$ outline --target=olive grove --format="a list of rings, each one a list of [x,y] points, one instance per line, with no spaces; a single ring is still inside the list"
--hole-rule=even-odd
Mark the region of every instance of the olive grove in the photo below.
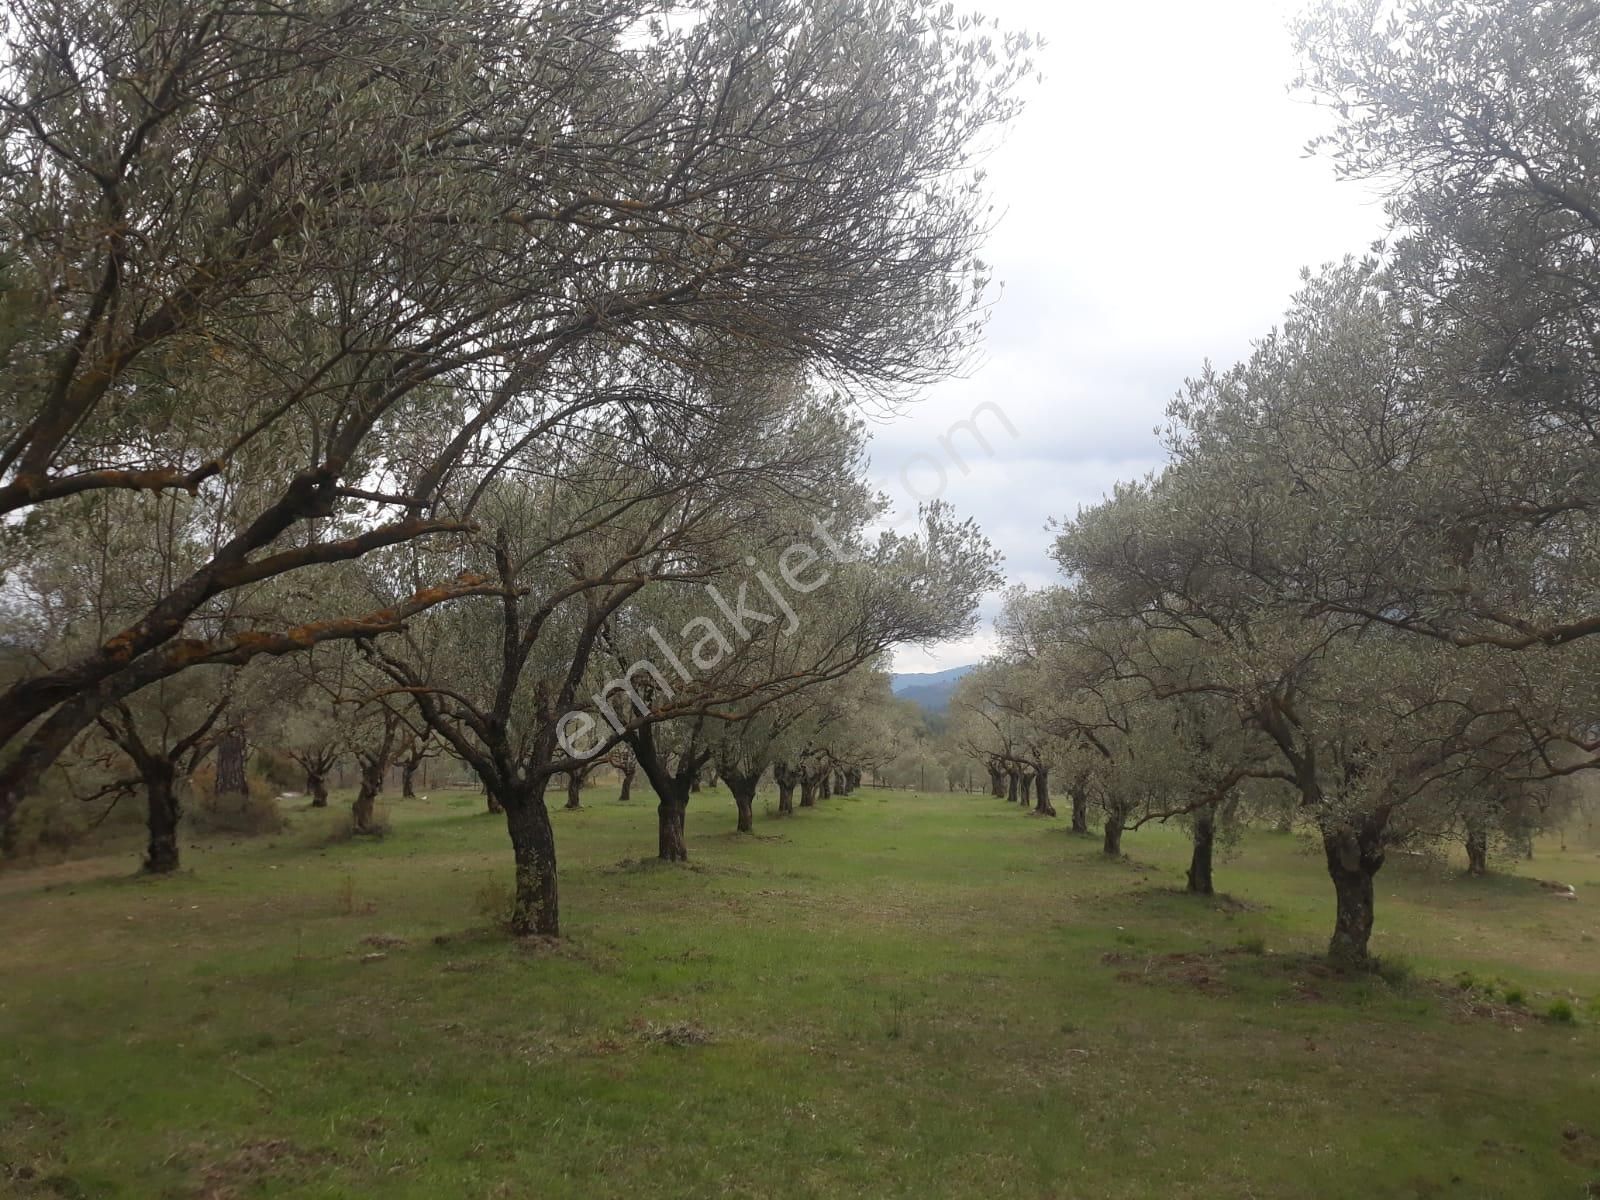
[[[439,603],[502,592],[504,576],[470,569],[413,576],[409,592],[306,619],[303,602],[318,576],[385,548],[450,542],[479,529],[478,509],[527,453],[549,463],[602,426],[631,441],[682,436],[678,421],[741,408],[741,380],[809,375],[870,404],[893,401],[960,364],[982,319],[984,200],[970,165],[978,137],[1008,118],[1028,43],[926,4],[839,5],[793,0],[675,7],[637,2],[394,6],[370,1],[244,9],[191,0],[148,8],[27,0],[9,11],[0,97],[0,269],[6,281],[0,492],[7,574],[88,524],[138,522],[166,504],[180,546],[113,620],[62,641],[33,636],[29,609],[7,614],[27,652],[9,656],[0,707],[0,823],[104,709],[197,665],[238,665],[334,639],[376,638]]]
[[[1283,322],[1235,367],[1203,369],[1170,405],[1162,437],[1169,465],[1060,524],[1053,550],[1068,584],[1010,598],[999,659],[964,695],[968,749],[999,778],[1022,764],[1039,773],[1038,730],[1056,740],[1055,775],[1076,777],[1104,818],[1108,854],[1131,823],[1182,818],[1194,832],[1191,890],[1211,891],[1211,850],[1220,826],[1288,803],[1320,841],[1336,904],[1331,956],[1350,965],[1368,962],[1376,877],[1391,849],[1459,839],[1475,874],[1487,870],[1490,843],[1521,844],[1560,808],[1556,780],[1600,765],[1595,634],[1597,341],[1593,80],[1600,63],[1600,14],[1585,2],[1360,1],[1322,4],[1301,21],[1302,94],[1328,107],[1333,129],[1312,148],[1386,191],[1394,232],[1373,257],[1310,271]]]

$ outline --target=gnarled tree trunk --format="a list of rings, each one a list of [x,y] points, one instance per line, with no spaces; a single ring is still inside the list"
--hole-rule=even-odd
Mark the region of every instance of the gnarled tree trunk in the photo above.
[[[800,807],[813,807],[816,801],[817,783],[815,776],[809,770],[801,769],[800,788],[801,792]]]
[[[357,795],[352,805],[352,816],[356,833],[374,832],[374,816],[376,799],[381,792],[386,764],[380,755],[363,755],[361,763],[361,778]]]
[[[1032,799],[1033,775],[1028,772],[1023,772],[1021,776],[1020,797],[1020,803],[1024,809],[1031,807]]]
[[[1053,817],[1057,815],[1050,798],[1048,786],[1049,767],[1041,766],[1036,769],[1035,784],[1035,813],[1044,816]]]
[[[176,791],[174,765],[165,758],[151,756],[138,763],[141,778],[147,797],[147,853],[141,868],[144,872],[152,874],[170,874],[179,868],[178,826],[181,813]]]
[[[1008,803],[1018,803],[1020,790],[1020,772],[1014,768],[1008,768],[1007,772],[1008,780],[1007,799]]]
[[[1090,831],[1088,821],[1088,799],[1086,790],[1081,786],[1075,786],[1070,789],[1071,802],[1071,831],[1076,834],[1088,835]]]
[[[630,801],[632,784],[637,768],[635,763],[631,762],[621,771],[621,782],[618,803],[624,803]]]
[[[560,933],[555,841],[544,796],[544,784],[540,783],[506,788],[495,800],[505,814],[516,865],[516,887],[511,919],[511,931],[518,936],[538,935],[556,937]]]
[[[181,814],[177,791],[177,780],[188,777],[207,750],[204,738],[230,701],[225,694],[199,725],[169,744],[165,737],[153,746],[144,741],[132,712],[123,703],[112,704],[97,720],[111,740],[128,756],[138,774],[146,796],[147,851],[141,867],[145,873],[170,874],[179,868],[178,828]],[[169,723],[162,732],[173,733]]]
[[[1482,876],[1488,874],[1488,840],[1486,831],[1477,827],[1469,827],[1465,841],[1469,873],[1476,876]]]
[[[315,808],[324,808],[328,806],[329,798],[325,775],[323,773],[308,769],[306,773],[306,791],[312,797],[311,806]]]
[[[658,857],[664,861],[675,862],[686,861],[688,857],[685,832],[688,790],[685,786],[682,796],[662,795],[658,803]]]
[[[987,765],[989,777],[991,794],[996,798],[1005,798],[1006,793],[1005,778],[1007,773],[996,763],[990,761]]]
[[[1329,946],[1329,958],[1339,966],[1364,968],[1370,965],[1369,943],[1375,917],[1373,881],[1385,860],[1381,831],[1368,822],[1360,828],[1340,826],[1324,830],[1323,837],[1328,871],[1334,885],[1337,905],[1335,929]]]
[[[1106,856],[1115,857],[1120,857],[1122,853],[1121,843],[1124,826],[1123,814],[1119,811],[1108,811],[1104,825],[1103,852]]]
[[[721,773],[722,780],[728,785],[735,801],[737,813],[737,831],[741,833],[753,833],[753,814],[754,802],[761,773],[735,773],[724,769]]]
[[[433,754],[433,734],[431,729],[422,734],[411,734],[404,741],[404,752],[400,759],[402,792],[402,798],[415,798],[415,778],[419,769],[424,768],[426,762]]]
[[[567,772],[566,795],[565,809],[570,810],[580,809],[582,805],[582,799],[581,792],[588,773],[588,768],[581,768]]]
[[[710,755],[696,748],[696,737],[676,757],[676,765],[669,770],[666,757],[656,749],[653,727],[646,725],[629,738],[636,759],[658,797],[658,857],[664,861],[675,862],[686,861],[688,857],[685,833],[686,811],[694,781]]]
[[[1192,836],[1192,850],[1191,863],[1187,873],[1187,890],[1191,893],[1209,896],[1214,894],[1213,877],[1213,853],[1215,838],[1215,823],[1211,813],[1203,811],[1196,816]]]
[[[778,789],[778,812],[780,816],[792,815],[794,808],[793,798],[795,787],[799,779],[799,773],[793,768],[785,764],[779,763],[773,766],[774,779]]]

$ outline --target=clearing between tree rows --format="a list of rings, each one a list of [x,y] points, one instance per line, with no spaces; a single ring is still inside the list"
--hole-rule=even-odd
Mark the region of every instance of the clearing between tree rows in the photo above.
[[[394,803],[383,840],[339,838],[342,810],[300,810],[279,838],[194,844],[188,870],[170,879],[129,878],[126,854],[0,874],[9,920],[0,976],[0,1193],[24,1197],[856,1196],[1205,1197],[1579,1197],[1600,1188],[1600,853],[1540,845],[1537,860],[1479,880],[1454,865],[1397,857],[1379,878],[1381,975],[1343,979],[1321,963],[1331,901],[1312,839],[1257,831],[1218,862],[1216,899],[1181,894],[1188,839],[1159,827],[1128,834],[1124,862],[1104,861],[1098,843],[985,796],[925,796],[874,790],[781,819],[769,793],[757,799],[754,837],[734,834],[731,798],[721,787],[696,795],[688,815],[697,855],[682,866],[654,861],[655,807],[594,788],[579,811],[557,813],[566,937],[520,943],[489,931],[489,914],[507,903],[502,824],[468,791]],[[1579,901],[1558,902],[1533,874],[1575,883]]]

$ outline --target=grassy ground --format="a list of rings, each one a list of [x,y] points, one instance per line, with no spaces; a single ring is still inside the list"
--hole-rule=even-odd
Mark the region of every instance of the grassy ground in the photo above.
[[[392,805],[393,833],[381,842],[328,840],[341,814],[297,811],[287,835],[186,848],[190,872],[164,882],[130,878],[127,856],[0,875],[0,1195],[101,1197],[964,1196],[1581,1198],[1600,1187],[1599,856],[1545,854],[1522,870],[1577,885],[1576,904],[1511,874],[1480,882],[1415,860],[1392,864],[1379,879],[1379,952],[1412,965],[1412,977],[1342,981],[1316,967],[1332,904],[1319,857],[1290,835],[1257,834],[1217,869],[1228,898],[1205,903],[1177,893],[1186,848],[1175,830],[1128,835],[1129,863],[1102,862],[1097,844],[990,799],[867,792],[737,836],[725,793],[701,794],[690,808],[691,867],[656,867],[653,805],[591,791],[582,812],[557,814],[565,941],[522,947],[488,931],[480,913],[510,873],[503,829],[464,792]],[[1574,1025],[1541,1015],[1557,997],[1576,998]],[[1459,971],[1494,990],[1457,988]]]

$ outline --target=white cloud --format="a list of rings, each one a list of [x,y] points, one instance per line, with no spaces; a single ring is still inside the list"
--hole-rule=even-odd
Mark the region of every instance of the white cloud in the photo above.
[[[1107,5],[1040,0],[986,0],[985,11],[1046,38],[1038,61],[1047,78],[1029,96],[1029,108],[986,165],[1001,222],[984,254],[1005,286],[994,311],[981,367],[966,378],[949,381],[874,436],[873,472],[905,517],[916,509],[898,475],[916,454],[940,454],[939,437],[982,402],[997,402],[1017,429],[1017,437],[992,436],[994,455],[964,474],[951,468],[942,495],[962,513],[976,517],[1004,553],[1012,580],[1034,584],[1054,578],[1044,525],[1104,496],[1118,479],[1139,477],[1161,462],[1154,430],[1171,395],[1207,360],[1231,363],[1276,322],[1295,289],[1300,268],[1363,252],[1383,230],[1382,208],[1361,185],[1337,182],[1327,161],[1304,156],[1305,142],[1326,128],[1324,115],[1287,93],[1298,67],[1287,25],[1300,5],[1289,0],[1165,1]],[[978,639],[896,656],[897,670],[932,670],[976,659],[993,647],[988,633]]]

